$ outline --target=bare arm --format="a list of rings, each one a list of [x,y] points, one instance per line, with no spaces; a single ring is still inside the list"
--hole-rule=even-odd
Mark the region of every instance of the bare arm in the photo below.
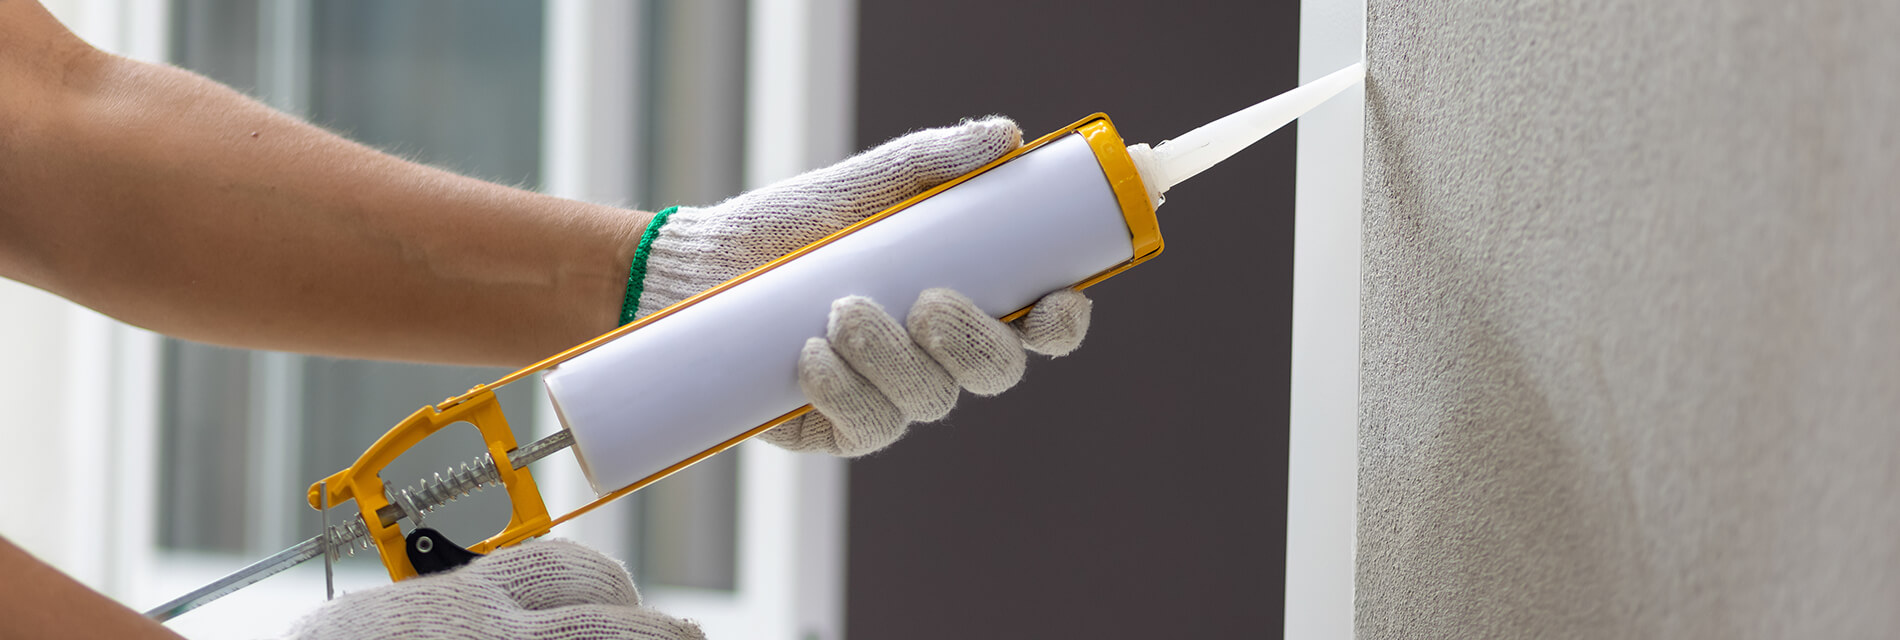
[[[382,154],[281,114],[193,73],[103,54],[75,38],[34,2],[0,0],[0,114],[0,275],[42,288],[128,322],[178,337],[235,346],[382,359],[501,365],[523,365],[611,329],[617,318],[632,249],[649,215],[583,203],[490,184]]]
[[[159,624],[109,599],[51,568],[5,539],[0,539],[0,586],[0,616],[9,638],[73,638],[176,639],[181,638]]]

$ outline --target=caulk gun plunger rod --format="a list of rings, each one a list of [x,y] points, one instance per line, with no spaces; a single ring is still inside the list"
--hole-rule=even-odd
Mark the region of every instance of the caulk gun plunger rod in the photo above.
[[[327,526],[322,534],[293,546],[150,610],[144,614],[149,618],[163,622],[311,559],[326,555],[328,549],[353,543],[366,534],[367,527],[359,513],[333,531]],[[509,465],[519,469],[572,445],[572,433],[565,429],[509,452]],[[431,486],[427,480],[419,486],[428,495],[464,495],[498,479],[491,463],[466,477],[451,473],[453,486]],[[401,507],[390,503],[375,513],[385,527],[407,517]],[[416,505],[424,510],[440,505],[435,500]],[[325,545],[325,535],[333,538],[329,545]]]
[[[1306,113],[1363,79],[1365,67],[1363,62],[1359,62],[1307,84],[1197,128],[1151,148],[1153,174],[1144,177],[1154,182],[1151,187],[1157,195],[1224,160]]]

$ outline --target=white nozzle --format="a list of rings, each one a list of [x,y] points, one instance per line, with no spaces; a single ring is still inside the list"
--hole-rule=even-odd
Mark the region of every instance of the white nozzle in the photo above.
[[[1150,190],[1151,199],[1158,205],[1160,194],[1244,149],[1360,81],[1364,75],[1364,62],[1359,62],[1275,97],[1214,121],[1151,148],[1144,144],[1131,145],[1129,149]]]

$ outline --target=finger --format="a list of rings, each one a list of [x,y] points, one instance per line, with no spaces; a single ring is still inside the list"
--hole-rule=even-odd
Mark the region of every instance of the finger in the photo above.
[[[612,640],[627,639],[650,640],[705,640],[705,634],[694,621],[675,618],[644,607],[600,605],[580,605],[556,609],[530,612],[510,624],[505,637],[544,640]]]
[[[758,435],[758,439],[791,451],[816,451],[839,455],[844,455],[837,442],[835,428],[824,415],[814,410],[789,420]]]
[[[949,289],[937,288],[924,291],[914,305],[907,320],[907,325],[913,340],[919,345],[964,388],[980,395],[993,395],[1008,389],[1020,380],[1027,365],[1021,339],[1014,330],[984,312],[965,296]]]
[[[954,405],[959,391],[957,382],[912,340],[908,332],[876,302],[861,296],[848,296],[834,302],[829,318],[827,336],[833,351],[881,392],[896,407],[908,422],[934,421],[947,415]]]
[[[465,571],[476,578],[499,588],[524,609],[538,610],[585,604],[632,606],[640,604],[640,597],[625,567],[618,561],[583,545],[563,540],[531,542],[502,549],[474,561]]]
[[[1045,355],[1060,356],[1067,355],[1080,346],[1088,329],[1091,317],[1092,301],[1077,290],[1063,289],[1045,296],[1022,318],[1015,323],[1026,348]]]
[[[873,385],[849,367],[832,349],[824,338],[812,338],[807,341],[798,364],[801,388],[816,410],[828,417],[837,455],[854,456],[866,454],[881,448],[901,437],[906,423],[900,411]]]
[[[966,121],[954,126],[921,130],[902,136],[838,163],[741,196],[742,199],[776,200],[776,208],[800,208],[818,204],[852,221],[888,207],[980,167],[1021,146],[1021,131],[1013,121],[999,116]],[[840,192],[852,194],[850,198],[839,198]]]

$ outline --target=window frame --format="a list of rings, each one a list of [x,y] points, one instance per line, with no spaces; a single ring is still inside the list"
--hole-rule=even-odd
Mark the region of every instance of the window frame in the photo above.
[[[59,327],[61,378],[58,382],[57,497],[32,508],[64,510],[49,525],[69,535],[35,553],[104,593],[141,610],[237,569],[252,559],[160,549],[157,522],[162,337],[59,300],[38,309]],[[795,454],[749,442],[738,450],[741,485],[737,588],[729,593],[655,586],[644,588],[650,604],[673,615],[696,618],[716,637],[843,638],[845,463],[829,456]],[[748,3],[745,183],[749,188],[842,158],[850,152],[855,0],[755,0]],[[604,28],[618,12],[635,12],[643,3],[548,0],[543,166],[548,192],[610,203],[631,201],[631,187],[612,180],[637,173],[639,88],[627,66],[641,64],[621,33]],[[193,637],[250,636],[288,624],[286,612],[307,611],[321,601],[321,567],[308,563],[173,622],[172,628]],[[170,0],[47,0],[47,5],[81,36],[102,48],[147,61],[165,61],[172,36]],[[279,30],[265,59],[275,67],[273,86],[259,88],[284,106],[295,106],[299,78],[308,76],[308,35],[296,38],[299,15],[307,22],[310,0],[261,0],[260,13]],[[287,435],[298,387],[293,355],[253,354],[263,385],[254,419]],[[580,539],[625,536],[611,518],[581,519],[553,535]],[[356,560],[339,564],[339,587],[369,586],[384,579],[374,561]],[[584,479],[556,467],[544,481],[551,493],[586,486]],[[538,436],[560,428],[545,401],[524,424]],[[269,494],[287,491],[283,501],[254,507],[289,506],[300,492],[295,478],[278,478]],[[250,455],[272,457],[290,445],[265,433]],[[609,47],[627,57],[598,64],[598,48]],[[97,444],[111,442],[102,465]]]
[[[1297,155],[1291,393],[1284,634],[1288,638],[1353,638],[1357,511],[1360,279],[1364,114],[1364,84],[1349,89],[1300,118]],[[1364,0],[1305,0],[1301,6],[1300,80],[1303,84],[1364,59]]]

